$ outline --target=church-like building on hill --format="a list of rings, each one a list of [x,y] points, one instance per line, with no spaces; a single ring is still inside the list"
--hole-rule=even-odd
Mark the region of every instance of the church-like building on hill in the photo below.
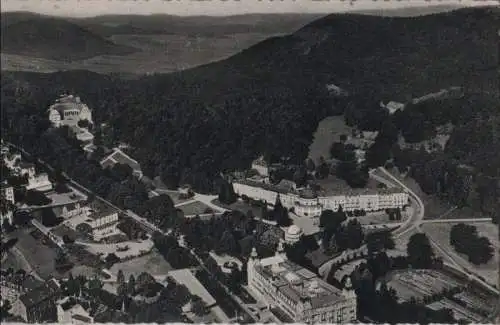
[[[72,95],[63,95],[49,108],[48,112],[50,121],[54,127],[66,126],[73,127],[77,126],[79,121],[88,121],[89,123],[93,123],[92,119],[92,115],[91,111],[87,105],[81,102],[80,97],[75,97]]]

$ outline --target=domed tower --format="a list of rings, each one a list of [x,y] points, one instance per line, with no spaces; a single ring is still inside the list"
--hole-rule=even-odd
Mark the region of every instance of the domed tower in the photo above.
[[[255,267],[259,262],[259,260],[257,252],[255,247],[253,247],[249,258],[247,264],[247,283],[249,287],[252,287],[253,283],[253,279],[255,275]]]
[[[342,289],[342,294],[347,301],[348,307],[342,312],[346,314],[343,315],[343,319],[347,322],[351,322],[356,320],[357,318],[357,299],[356,294],[352,286],[352,284],[349,276],[348,276],[345,281],[343,291]]]
[[[350,277],[348,276],[345,281],[343,290],[342,291],[343,296],[346,298],[354,298],[355,300],[356,296],[355,291],[354,291]]]

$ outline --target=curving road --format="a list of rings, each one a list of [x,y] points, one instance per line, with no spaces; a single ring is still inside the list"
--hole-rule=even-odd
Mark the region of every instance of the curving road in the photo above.
[[[447,219],[423,220],[425,208],[422,201],[413,191],[383,168],[379,168],[379,170],[409,193],[411,198],[416,202],[419,207],[419,213],[414,214],[414,216],[408,220],[405,225],[398,229],[400,231],[395,231],[395,238],[399,237],[414,229],[418,231],[425,233],[420,226],[424,223],[455,222],[460,222],[461,219]],[[469,265],[468,261],[467,261],[453,251],[443,249],[431,236],[427,236],[432,245],[448,260],[451,262],[446,264],[456,268],[464,273],[468,275],[469,279],[473,280],[496,294],[500,294],[500,291],[474,274],[468,269]],[[476,219],[462,219],[463,222],[472,221],[476,221]],[[488,218],[482,218],[477,221],[492,221]],[[500,307],[496,309],[497,316],[499,311]]]

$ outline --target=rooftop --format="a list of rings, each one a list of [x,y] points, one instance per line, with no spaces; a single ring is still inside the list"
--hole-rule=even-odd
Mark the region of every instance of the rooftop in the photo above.
[[[33,306],[38,304],[43,301],[55,296],[58,290],[53,284],[46,282],[40,286],[26,293],[20,297],[21,302],[27,307]]]
[[[79,97],[74,97],[73,95],[70,95],[66,96],[62,96],[58,99],[57,99],[55,104],[54,104],[49,108],[57,110],[59,112],[67,111],[68,110],[76,110],[81,111],[84,107],[88,107],[86,105],[81,102]]]
[[[299,195],[303,198],[309,199],[313,199],[317,197],[336,196],[350,196],[367,195],[402,193],[402,190],[396,187],[392,188],[382,188],[378,189],[366,188],[352,188],[347,185],[345,181],[339,180],[332,181],[331,179],[319,180],[314,182],[321,188],[316,193],[309,189],[296,189],[292,186],[293,182],[282,180],[278,185],[269,184],[256,181],[249,179],[237,180],[236,183],[244,184],[253,187],[257,187],[282,194],[292,194]]]
[[[100,163],[103,168],[113,167],[116,163],[125,164],[129,166],[135,171],[139,171],[141,170],[140,165],[137,161],[133,159],[121,150],[117,148],[115,148],[112,153],[103,159]]]
[[[96,220],[116,212],[118,212],[116,209],[101,201],[97,200],[91,202],[90,207],[91,213],[87,216],[88,218]]]
[[[256,266],[256,270],[279,291],[293,301],[297,303],[301,301],[309,301],[313,308],[317,308],[335,303],[344,299],[341,290],[325,282],[314,273],[280,256],[274,256],[261,260],[259,265]]]

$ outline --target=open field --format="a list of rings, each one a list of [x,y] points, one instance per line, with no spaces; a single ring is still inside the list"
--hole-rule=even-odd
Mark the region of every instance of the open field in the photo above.
[[[140,51],[127,55],[120,56],[116,55],[103,55],[80,61],[67,62],[17,55],[2,53],[1,58],[2,70],[31,71],[48,73],[62,70],[83,69],[101,73],[137,74],[168,73],[185,69],[223,59],[235,54],[273,35],[264,33],[237,33],[224,35],[204,36],[169,34],[133,35],[113,35],[110,39],[117,44],[131,46],[140,49]]]
[[[309,157],[316,162],[322,155],[326,159],[330,159],[330,148],[333,143],[339,141],[341,134],[350,135],[353,129],[345,124],[343,116],[329,116],[324,119],[319,123],[312,142],[309,148]]]
[[[183,205],[178,208],[180,209],[184,212],[185,216],[200,214],[211,213],[213,212],[206,212],[210,207],[201,202],[196,202]]]
[[[154,249],[152,252],[146,255],[123,262],[117,263],[112,266],[110,270],[113,274],[117,274],[119,270],[122,270],[124,274],[127,279],[132,273],[136,277],[143,272],[147,272],[152,275],[160,275],[167,274],[172,268],[170,264]]]
[[[476,223],[466,223],[476,226],[477,229],[480,236],[486,236],[490,241],[494,249],[494,257],[486,264],[476,266],[469,262],[467,256],[456,253],[456,252],[449,242],[449,236],[452,226],[457,223],[424,224],[422,225],[422,229],[443,249],[447,252],[460,264],[465,266],[474,273],[485,278],[486,282],[493,284],[497,284],[498,278],[498,271],[499,259],[498,252],[500,245],[498,237],[498,227],[489,222],[478,222]]]

